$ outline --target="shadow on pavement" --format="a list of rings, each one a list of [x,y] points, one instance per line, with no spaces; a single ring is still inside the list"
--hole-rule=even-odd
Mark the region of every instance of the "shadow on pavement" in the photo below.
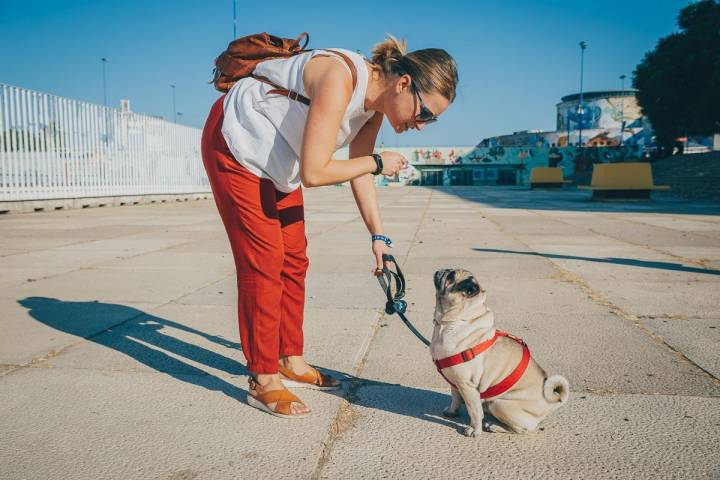
[[[189,363],[184,362],[167,353],[218,369],[233,375],[248,375],[245,365],[214,352],[171,336],[162,331],[166,326],[199,336],[228,348],[240,348],[239,344],[217,336],[213,336],[170,320],[155,316],[131,307],[112,303],[67,301],[44,297],[29,297],[18,301],[34,319],[57,330],[77,336],[122,353],[155,370],[182,381],[216,391],[220,391],[233,398],[244,400],[246,395],[245,391]],[[106,318],[121,318],[126,320],[97,332],[99,324],[107,323]]]
[[[608,257],[604,258],[588,257],[569,255],[522,251],[488,248],[473,248],[473,251],[497,253],[507,253],[521,255],[537,256],[547,258],[588,261],[590,262],[605,263],[657,269],[714,275],[720,275],[720,270],[708,269],[697,267],[692,267],[677,263],[641,260],[626,258]]]
[[[530,190],[526,187],[510,186],[423,186],[407,188],[425,188],[483,204],[490,208],[501,208],[516,209],[603,212],[620,212],[703,215],[720,215],[720,201],[706,200],[688,200],[678,198],[666,193],[653,193],[651,201],[592,201],[590,192],[573,188],[568,188],[553,190]]]
[[[34,319],[59,331],[68,333],[122,353],[151,368],[179,380],[213,391],[218,391],[244,403],[248,392],[183,360],[184,359],[233,375],[250,375],[244,365],[223,355],[174,337],[162,331],[167,327],[198,336],[224,347],[241,350],[240,344],[131,307],[113,303],[65,301],[46,297],[29,297],[18,301]],[[344,389],[334,392],[327,392],[344,398],[353,404],[420,419],[457,429],[458,423],[440,416],[440,411],[449,404],[451,396],[427,390],[361,378],[340,371],[319,367],[324,372],[343,380],[345,384]],[[365,387],[392,387],[393,395],[358,395],[358,391]],[[429,407],[437,410],[430,412],[423,411],[423,407]],[[118,319],[118,323],[108,323],[108,319]]]

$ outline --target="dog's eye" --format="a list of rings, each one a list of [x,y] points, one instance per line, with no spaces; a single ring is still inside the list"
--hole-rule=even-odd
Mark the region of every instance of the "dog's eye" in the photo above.
[[[455,271],[451,271],[446,277],[444,283],[444,287],[446,290],[448,286],[453,284],[455,282],[455,278],[456,274]]]
[[[476,295],[481,291],[480,287],[478,283],[474,277],[468,277],[460,282],[451,289],[455,291],[461,292],[467,296],[472,297]]]

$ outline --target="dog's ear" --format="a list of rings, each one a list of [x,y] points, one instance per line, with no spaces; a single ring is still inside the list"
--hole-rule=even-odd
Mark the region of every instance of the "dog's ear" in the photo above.
[[[470,276],[471,277],[466,278],[454,286],[451,290],[461,292],[468,297],[473,297],[480,293],[482,289],[474,277]]]

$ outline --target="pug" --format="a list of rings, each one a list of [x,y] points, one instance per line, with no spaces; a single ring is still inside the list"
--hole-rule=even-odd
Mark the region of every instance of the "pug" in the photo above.
[[[569,399],[569,383],[562,375],[549,376],[531,357],[523,374],[511,388],[496,396],[482,400],[480,393],[502,381],[516,369],[523,356],[523,345],[511,337],[498,336],[492,345],[468,361],[439,370],[451,385],[452,404],[442,413],[449,417],[457,417],[460,404],[465,403],[470,419],[470,425],[463,431],[466,436],[478,437],[482,430],[500,433],[523,433],[536,431],[539,423]],[[486,292],[471,273],[462,269],[442,269],[433,274],[436,291],[436,305],[434,315],[434,327],[430,349],[434,361],[452,356],[494,337],[496,332],[493,312],[486,307]],[[488,412],[502,424],[484,422],[484,412]]]

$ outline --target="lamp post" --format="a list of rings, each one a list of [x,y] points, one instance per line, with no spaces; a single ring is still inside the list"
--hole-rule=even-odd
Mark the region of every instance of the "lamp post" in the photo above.
[[[176,123],[177,121],[176,99],[176,86],[173,84],[169,85],[172,89],[173,109],[173,122]]]
[[[104,58],[101,58],[102,65],[103,83],[103,92],[104,106],[107,107],[107,101],[106,80],[106,69],[105,67],[107,62],[107,58],[103,57]]]
[[[237,11],[236,13],[237,7],[237,0],[232,0],[233,6],[233,40],[237,38]]]
[[[623,74],[618,77],[621,81],[621,111],[620,118],[621,122],[620,135],[620,141],[619,145],[623,147],[624,131],[625,124],[624,113],[624,81],[627,76]]]
[[[579,132],[579,139],[578,143],[579,147],[582,147],[582,133],[584,112],[583,99],[583,84],[584,62],[584,52],[587,46],[586,42],[582,41],[579,44],[581,51],[581,58],[580,81],[580,96],[578,108]]]

